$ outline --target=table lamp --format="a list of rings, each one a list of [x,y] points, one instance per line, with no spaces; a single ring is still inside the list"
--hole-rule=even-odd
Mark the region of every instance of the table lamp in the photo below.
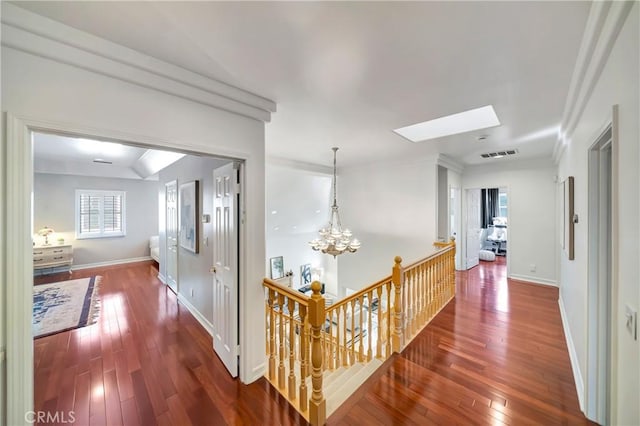
[[[38,230],[37,234],[45,237],[45,240],[44,245],[50,245],[48,241],[48,237],[51,233],[55,232],[53,229],[46,226],[39,230]]]

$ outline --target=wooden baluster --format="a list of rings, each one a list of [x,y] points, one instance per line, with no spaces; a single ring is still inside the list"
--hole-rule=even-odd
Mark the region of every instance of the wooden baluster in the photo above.
[[[392,279],[395,291],[394,302],[394,327],[395,331],[393,335],[393,341],[392,343],[394,352],[400,352],[404,344],[402,321],[402,300],[401,293],[403,282],[403,273],[401,264],[402,260],[401,256],[396,256],[394,260],[395,264],[393,268]]]
[[[283,390],[285,386],[285,368],[284,364],[285,352],[285,346],[284,305],[284,300],[285,298],[283,294],[278,294],[279,315],[279,354],[278,377],[278,387]]]
[[[336,317],[336,337],[335,360],[335,368],[339,368],[341,365],[341,330],[340,326],[341,322],[340,312],[340,308],[335,309]]]
[[[349,365],[353,365],[355,362],[355,339],[356,335],[355,324],[355,318],[356,314],[355,309],[355,299],[350,300],[351,310],[351,319],[350,342],[350,356]]]
[[[289,324],[289,365],[288,388],[288,394],[290,400],[295,400],[296,394],[295,360],[295,333],[294,314],[295,302],[292,298],[288,298]]]
[[[334,345],[335,347],[333,336],[333,311],[330,311],[327,316],[328,320],[328,324],[329,332],[328,330],[329,340],[327,345],[328,347],[328,354],[325,359],[329,369],[333,370],[335,367],[334,360],[335,362],[335,350]]]
[[[424,263],[419,266],[418,272],[418,276],[419,308],[419,315],[420,327],[424,326],[426,322],[425,314],[426,304],[424,286],[424,279],[425,265]]]
[[[417,300],[418,302],[417,291],[417,286],[415,270],[412,270],[411,275],[411,280],[407,282],[406,275],[404,285],[410,286],[411,302],[412,311],[411,314],[411,322],[410,327],[408,327],[411,337],[416,335],[418,328],[418,307]]]
[[[306,328],[307,318],[307,308],[305,305],[299,304],[300,328],[300,356],[301,360],[300,365],[300,378],[299,399],[299,403],[301,411],[306,411],[308,406],[306,378],[308,375],[308,355],[307,351],[308,341],[308,337]]]
[[[383,318],[382,314],[383,310],[382,291],[382,286],[378,286],[376,290],[377,294],[377,303],[378,307],[376,311],[377,315],[378,330],[376,344],[376,358],[382,358],[383,326]]]
[[[275,379],[276,367],[276,361],[275,354],[276,350],[275,339],[275,313],[274,309],[275,291],[269,288],[268,293],[269,315],[269,379],[273,381]]]
[[[342,329],[343,333],[342,352],[342,358],[343,366],[348,366],[349,364],[348,360],[347,333],[347,308],[348,304],[344,303],[342,306],[343,312],[343,318]]]
[[[373,297],[373,291],[369,291],[367,295],[368,302],[369,306],[368,311],[368,317],[367,332],[368,336],[367,357],[367,361],[372,361],[372,336],[373,332],[372,327],[372,321],[373,313],[372,309]]]
[[[433,261],[429,260],[427,263],[427,293],[428,301],[427,316],[427,320],[430,320],[432,318],[433,306],[433,296],[432,292],[433,284]]]
[[[392,344],[393,325],[392,316],[391,294],[393,283],[386,283],[385,285],[387,296],[387,300],[386,319],[387,323],[385,333],[386,331],[386,348],[385,353],[387,359],[391,356]]]
[[[318,281],[314,281],[311,286],[313,293],[309,302],[309,320],[312,335],[311,348],[312,374],[312,394],[309,403],[309,422],[313,425],[323,425],[326,421],[326,400],[324,399],[322,385],[322,353],[321,330],[325,320],[325,301],[320,293],[321,285]]]
[[[363,295],[358,299],[359,319],[359,341],[358,358],[359,362],[364,362],[364,346],[363,341],[364,337],[363,335],[364,331],[363,324],[363,317],[364,313],[363,309],[364,303],[364,297]]]

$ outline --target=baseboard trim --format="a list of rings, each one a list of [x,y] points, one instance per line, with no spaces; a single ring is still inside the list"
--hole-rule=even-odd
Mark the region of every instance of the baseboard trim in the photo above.
[[[178,293],[178,301],[184,305],[194,317],[212,337],[213,335],[213,327],[211,323],[206,319],[198,309],[189,302],[187,298],[182,295],[183,294]]]
[[[157,278],[165,285],[167,285],[166,279],[162,273],[158,273],[158,274]]]
[[[141,257],[124,259],[120,259],[111,261],[99,262],[87,264],[77,265],[73,265],[71,268],[72,271],[79,270],[101,267],[117,265],[132,263],[140,262],[152,260],[151,256],[145,256]]]
[[[519,281],[529,282],[530,283],[544,285],[549,286],[558,287],[557,283],[556,281],[542,278],[529,276],[525,275],[515,274],[511,274],[508,278]]]
[[[580,409],[583,413],[585,412],[584,401],[584,384],[578,363],[578,359],[568,323],[563,301],[561,295],[558,300],[562,323],[565,337],[570,359],[572,369],[577,393],[579,402]]]

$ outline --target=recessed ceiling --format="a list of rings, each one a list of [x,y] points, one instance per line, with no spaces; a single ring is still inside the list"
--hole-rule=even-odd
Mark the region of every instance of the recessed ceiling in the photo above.
[[[480,153],[516,147],[520,158],[550,158],[561,119],[570,82],[591,2],[476,2],[16,2],[17,5],[112,41],[277,101],[278,109],[266,129],[267,155],[329,165],[328,148],[340,145],[342,166],[410,156],[415,157],[441,152],[467,164],[481,163]],[[439,138],[428,144],[413,144],[392,133],[392,129],[490,104],[494,106],[502,125],[492,129]],[[490,136],[481,146],[475,140],[481,133]]]

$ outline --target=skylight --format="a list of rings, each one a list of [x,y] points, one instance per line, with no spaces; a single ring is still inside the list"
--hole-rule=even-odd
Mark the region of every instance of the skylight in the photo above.
[[[419,142],[427,140],[496,126],[501,125],[492,105],[482,107],[450,115],[427,121],[396,129],[393,131],[412,142]]]

